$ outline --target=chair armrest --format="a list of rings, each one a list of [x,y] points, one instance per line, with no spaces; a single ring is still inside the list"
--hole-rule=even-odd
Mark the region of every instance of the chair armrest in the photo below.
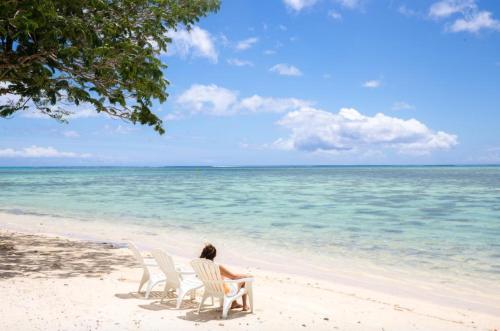
[[[186,275],[194,275],[197,274],[193,271],[187,271],[177,270],[179,274]]]
[[[250,282],[254,282],[254,278],[242,278],[238,279],[224,279],[223,282],[226,283],[237,283],[246,282],[244,283]]]

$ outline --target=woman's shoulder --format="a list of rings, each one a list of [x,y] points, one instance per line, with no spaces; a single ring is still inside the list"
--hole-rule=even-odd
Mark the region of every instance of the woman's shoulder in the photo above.
[[[219,265],[220,273],[221,271],[221,276],[227,278],[231,278],[232,274],[225,267],[221,265]]]

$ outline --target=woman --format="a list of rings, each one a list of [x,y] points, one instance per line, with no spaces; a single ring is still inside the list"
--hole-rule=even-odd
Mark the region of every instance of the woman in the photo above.
[[[252,277],[251,275],[239,274],[234,274],[227,269],[221,265],[219,265],[221,276],[224,278],[233,280]],[[225,294],[231,296],[236,294],[246,284],[243,282],[239,283],[232,283],[224,284],[224,288]],[[204,258],[213,261],[216,256],[216,249],[212,244],[207,244],[202,251],[200,258]],[[242,296],[243,305],[238,304],[235,300],[232,304],[231,309],[242,308],[242,311],[247,311],[249,308],[247,304],[247,293]]]

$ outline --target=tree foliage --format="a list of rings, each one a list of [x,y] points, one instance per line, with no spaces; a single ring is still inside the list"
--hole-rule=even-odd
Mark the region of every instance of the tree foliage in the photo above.
[[[132,122],[150,125],[160,133],[164,132],[161,120],[151,111],[153,99],[163,103],[168,97],[166,90],[169,83],[162,73],[166,66],[159,59],[160,52],[166,52],[170,40],[166,33],[181,25],[188,28],[202,17],[219,9],[219,0],[1,0],[0,5],[0,100],[7,95],[16,97],[9,102],[0,105],[0,116],[7,117],[20,110],[34,109],[56,119],[65,120],[71,112],[71,106],[89,104],[98,112],[106,113],[113,117],[121,118]]]

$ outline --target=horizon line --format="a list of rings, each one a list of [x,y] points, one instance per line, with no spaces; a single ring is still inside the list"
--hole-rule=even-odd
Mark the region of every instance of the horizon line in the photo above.
[[[483,164],[471,163],[445,163],[441,164],[435,163],[437,164],[309,164],[289,164],[267,165],[0,165],[0,168],[250,168],[279,167],[495,167],[500,166],[500,163]]]

